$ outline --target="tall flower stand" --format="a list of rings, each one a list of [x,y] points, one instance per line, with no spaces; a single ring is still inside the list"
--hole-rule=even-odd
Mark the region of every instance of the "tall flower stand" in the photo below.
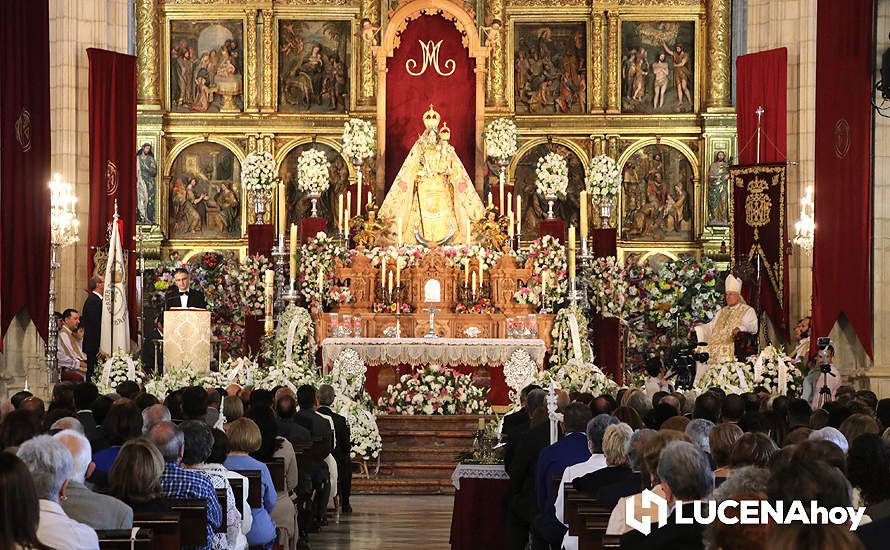
[[[269,257],[275,240],[274,227],[272,224],[248,224],[248,252],[251,256],[259,254]]]
[[[615,318],[603,318],[597,312],[592,319],[594,336],[593,343],[598,365],[605,373],[609,374],[619,384],[623,384],[622,365],[622,352],[619,320]],[[612,228],[592,229],[590,233],[591,246],[590,251],[594,258],[617,256],[617,230]]]

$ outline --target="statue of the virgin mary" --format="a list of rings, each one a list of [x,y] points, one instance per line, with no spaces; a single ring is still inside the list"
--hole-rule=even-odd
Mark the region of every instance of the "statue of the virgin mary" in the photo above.
[[[411,244],[416,243],[431,247],[451,243],[468,243],[467,221],[476,221],[484,215],[484,206],[467,172],[450,142],[450,130],[445,123],[440,129],[441,116],[431,107],[423,116],[425,129],[412,148],[397,175],[380,208],[380,218],[390,223],[392,238],[387,240]]]

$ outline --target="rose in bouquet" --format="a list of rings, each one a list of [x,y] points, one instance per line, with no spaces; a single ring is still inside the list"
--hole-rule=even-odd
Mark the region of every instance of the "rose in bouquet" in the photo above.
[[[224,361],[219,367],[219,374],[222,374],[221,379],[226,382],[226,386],[230,384],[237,384],[241,386],[253,385],[255,378],[260,372],[259,364],[254,360],[248,357],[241,357],[237,358],[230,358]]]
[[[519,140],[517,127],[514,121],[506,118],[500,118],[492,121],[487,125],[483,133],[485,149],[487,155],[500,161],[505,161],[514,156],[518,149]]]
[[[259,373],[259,377],[255,381],[255,388],[272,390],[274,388],[283,386],[289,388],[295,393],[300,386],[309,384],[317,387],[326,381],[322,375],[316,369],[314,364],[307,364],[302,361],[286,361],[271,366]]]
[[[465,265],[465,260],[468,262],[474,259],[482,264],[485,270],[490,270],[497,263],[504,254],[502,251],[485,247],[479,244],[448,245],[440,248],[446,260],[448,266],[453,268]]]
[[[345,157],[357,161],[361,161],[373,156],[376,150],[376,130],[371,121],[357,118],[350,118],[344,124],[344,128],[342,136],[342,152]]]
[[[603,317],[613,317],[625,322],[632,313],[637,310],[639,304],[635,292],[631,292],[631,284],[627,272],[618,260],[614,256],[595,258],[588,269],[585,269],[583,275],[587,280],[591,303]]]
[[[333,409],[336,413],[346,417],[350,429],[351,449],[351,458],[357,458],[363,460],[371,460],[379,457],[379,453],[382,449],[382,441],[375,416],[358,402],[338,394],[333,405]]]
[[[593,198],[606,197],[614,197],[618,194],[621,184],[621,175],[617,164],[611,157],[604,155],[598,155],[592,159],[586,175],[586,190]]]
[[[569,306],[558,309],[551,332],[552,342],[552,349],[549,361],[551,366],[558,366],[567,364],[571,359],[577,359],[576,352],[580,354],[581,361],[585,364],[593,363],[593,351],[589,342],[588,331],[589,322],[582,309],[578,306],[573,307]],[[576,327],[580,346],[576,349],[573,343],[572,332]]]
[[[247,257],[243,263],[233,265],[228,274],[231,280],[232,286],[237,289],[237,295],[240,300],[240,308],[245,315],[263,315],[265,311],[265,271],[273,268],[272,263],[264,255],[254,255]]]
[[[330,164],[324,152],[315,148],[311,148],[302,152],[298,158],[297,165],[297,185],[299,190],[308,194],[314,193],[321,194],[329,187],[330,178],[329,174],[330,168]]]
[[[301,247],[300,258],[300,269],[297,279],[301,293],[308,304],[314,308],[320,305],[329,305],[343,303],[332,301],[336,299],[351,299],[351,294],[340,291],[330,294],[330,288],[335,283],[334,270],[337,260],[347,266],[352,256],[349,252],[337,244],[325,232],[319,232],[315,237],[311,239]]]
[[[270,152],[251,152],[245,158],[241,168],[241,181],[244,188],[250,191],[265,191],[271,189],[278,179],[276,172],[276,168],[274,159]]]
[[[560,198],[564,198],[567,191],[568,183],[568,165],[565,157],[555,152],[551,152],[538,159],[536,170],[536,187],[538,192],[545,197],[552,196],[556,196]]]
[[[385,394],[378,401],[378,410],[383,414],[422,415],[490,414],[490,408],[487,402],[485,390],[473,385],[471,375],[462,374],[453,369],[435,365],[431,365],[402,376],[397,384],[388,386]]]
[[[546,280],[545,293],[549,304],[558,304],[565,300],[568,291],[566,250],[564,245],[550,235],[546,235],[542,238],[534,240],[524,254],[520,254],[518,263],[532,269],[533,276],[514,293],[514,302],[539,305],[540,301],[541,290]]]

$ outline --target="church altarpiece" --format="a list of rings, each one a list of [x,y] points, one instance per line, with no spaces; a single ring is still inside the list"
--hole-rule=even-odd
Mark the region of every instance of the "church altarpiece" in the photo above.
[[[507,115],[516,119],[521,138],[520,149],[508,168],[508,182],[524,200],[523,241],[533,240],[544,202],[534,195],[534,163],[542,153],[554,150],[569,158],[571,197],[557,205],[560,216],[570,223],[578,218],[577,198],[590,157],[605,153],[617,159],[626,180],[611,222],[619,231],[619,255],[639,260],[706,254],[720,260],[727,258],[729,190],[722,175],[735,153],[735,115],[730,103],[729,0],[481,0],[466,3],[455,0],[414,0],[419,6],[439,6],[445,14],[460,12],[477,23],[466,31],[476,33],[487,52],[484,68],[485,121]],[[246,254],[246,225],[255,221],[249,198],[240,184],[240,163],[251,150],[271,151],[288,188],[287,221],[299,221],[309,204],[292,186],[296,155],[314,142],[332,161],[332,188],[319,203],[329,222],[338,193],[355,179],[355,168],[338,154],[343,122],[351,115],[386,123],[378,108],[379,80],[375,52],[386,49],[386,28],[407,23],[390,17],[405,10],[408,1],[376,2],[369,0],[136,0],[139,112],[136,151],[149,143],[157,173],[145,172],[153,212],[140,217],[140,242],[149,266],[175,251],[181,257],[207,250],[234,250]],[[495,178],[484,156],[478,127],[476,166],[466,166],[484,197]],[[374,181],[379,164],[365,167],[366,181]],[[270,203],[265,221],[276,222]],[[656,86],[663,87],[663,105],[656,96]],[[377,186],[378,202],[386,189]]]

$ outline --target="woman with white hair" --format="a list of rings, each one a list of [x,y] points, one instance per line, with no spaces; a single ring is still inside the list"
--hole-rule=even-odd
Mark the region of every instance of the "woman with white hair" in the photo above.
[[[40,510],[37,537],[41,543],[58,550],[90,550],[99,548],[97,535],[93,528],[70,519],[59,504],[60,499],[65,500],[69,474],[72,468],[72,455],[62,443],[47,435],[39,435],[25,442],[19,447],[17,455],[26,465],[32,476],[39,501]]]

